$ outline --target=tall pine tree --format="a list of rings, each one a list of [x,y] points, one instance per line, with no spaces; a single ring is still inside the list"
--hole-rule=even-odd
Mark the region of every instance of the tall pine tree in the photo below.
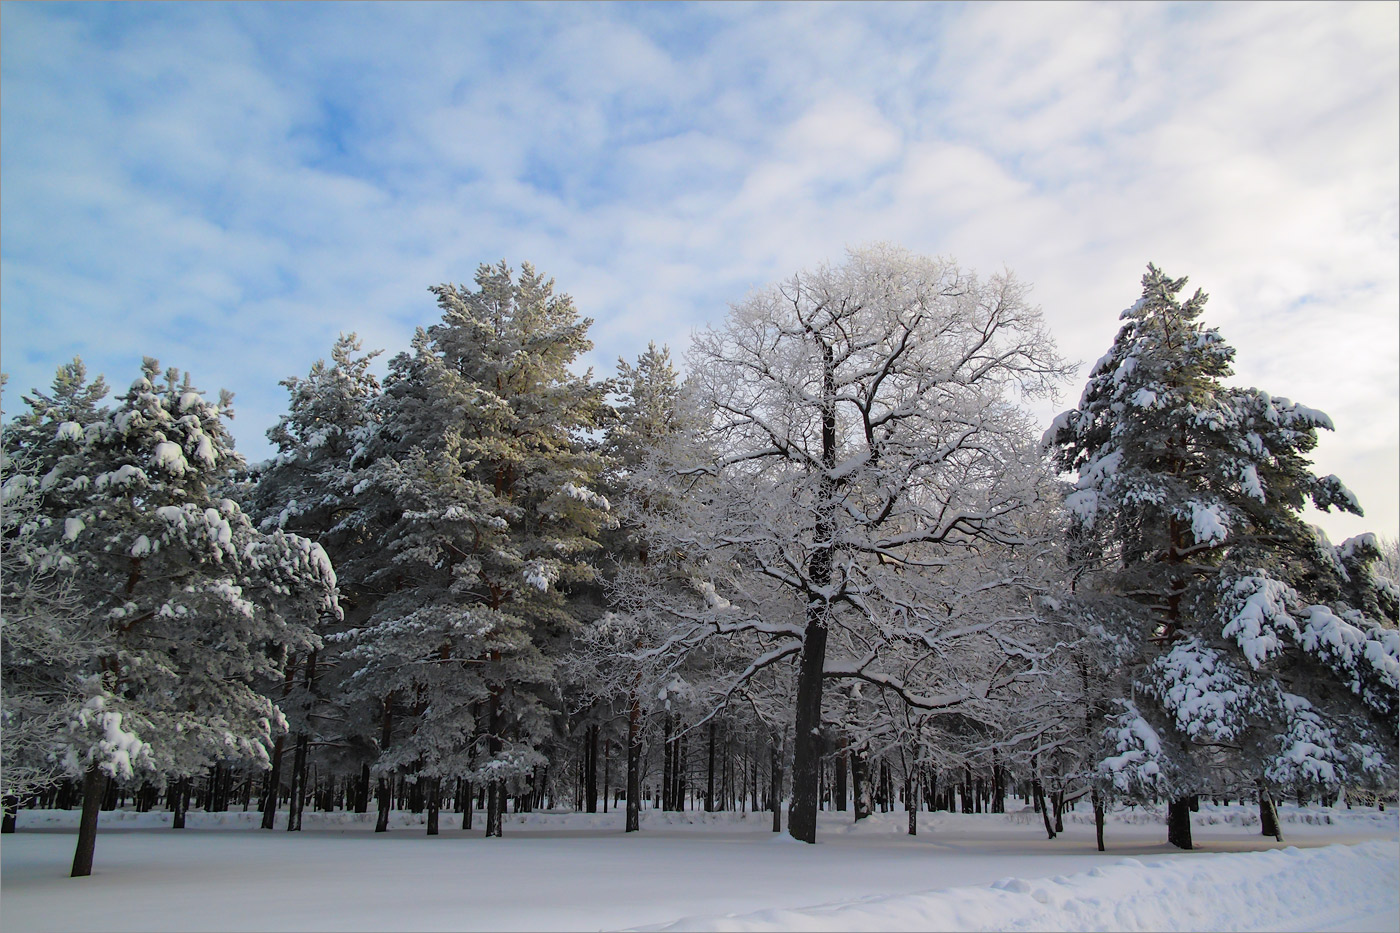
[[[1169,842],[1190,849],[1189,797],[1206,789],[1214,771],[1226,765],[1255,771],[1263,795],[1271,785],[1299,786],[1373,780],[1387,771],[1396,736],[1395,691],[1400,681],[1400,638],[1359,607],[1347,605],[1340,579],[1345,571],[1299,516],[1305,503],[1361,514],[1356,500],[1335,476],[1316,477],[1307,462],[1320,430],[1334,427],[1325,414],[1262,391],[1226,386],[1235,351],[1199,320],[1208,297],[1199,290],[1182,302],[1186,279],[1171,279],[1149,264],[1141,299],[1128,309],[1111,351],[1094,365],[1078,408],[1060,416],[1046,436],[1060,467],[1077,475],[1066,501],[1081,556],[1102,562],[1097,581],[1103,591],[1128,597],[1145,610],[1149,631],[1120,633],[1139,646],[1133,699],[1123,698],[1109,730],[1114,752],[1103,764],[1122,787],[1169,795]]]

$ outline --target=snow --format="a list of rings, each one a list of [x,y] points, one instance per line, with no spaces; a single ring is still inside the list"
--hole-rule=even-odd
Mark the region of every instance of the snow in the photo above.
[[[422,815],[394,812],[389,834],[372,833],[374,815],[305,813],[303,832],[288,835],[284,810],[272,832],[258,830],[257,812],[188,813],[188,830],[171,831],[168,813],[103,812],[92,878],[68,879],[78,812],[20,811],[18,833],[5,837],[1,857],[6,933],[53,929],[148,930],[581,930],[614,929],[741,930],[786,929],[981,930],[1395,930],[1400,911],[1400,847],[1394,810],[1279,807],[1286,843],[1260,836],[1255,808],[1203,806],[1193,819],[1198,852],[1178,852],[1165,844],[1160,809],[1110,813],[1104,854],[1094,850],[1092,816],[1086,809],[1066,814],[1066,833],[1047,841],[1036,814],[977,815],[920,813],[919,836],[904,834],[905,813],[877,814],[855,826],[847,813],[821,813],[818,846],[807,846],[770,831],[770,813],[643,812],[642,833],[622,833],[623,814],[508,814],[503,839],[485,840],[480,826],[464,833],[457,815],[444,811],[441,836],[425,836]]]
[[[1227,521],[1220,506],[1216,504],[1207,505],[1197,502],[1192,502],[1192,529],[1195,540],[1199,544],[1223,543],[1227,535]]]
[[[174,475],[181,476],[189,471],[189,465],[179,445],[169,441],[162,441],[156,444],[152,456],[152,465],[161,468]]]

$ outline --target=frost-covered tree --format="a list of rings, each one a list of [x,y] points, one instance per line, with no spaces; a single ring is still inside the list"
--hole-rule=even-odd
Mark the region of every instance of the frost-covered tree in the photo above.
[[[1123,697],[1111,723],[1116,753],[1103,761],[1120,785],[1170,797],[1169,841],[1190,848],[1189,796],[1201,791],[1222,749],[1255,761],[1265,784],[1335,784],[1381,774],[1395,737],[1395,691],[1400,679],[1400,639],[1361,607],[1347,604],[1345,564],[1298,517],[1305,503],[1361,514],[1353,496],[1335,476],[1316,477],[1307,462],[1320,430],[1334,427],[1325,414],[1262,391],[1226,386],[1234,350],[1199,320],[1207,297],[1199,290],[1184,302],[1178,297],[1186,283],[1148,265],[1141,299],[1126,311],[1112,349],[1094,365],[1077,409],[1061,415],[1046,435],[1061,468],[1077,477],[1066,502],[1082,557],[1099,561],[1098,588],[1129,598],[1148,612],[1150,631],[1135,634],[1141,645],[1132,697]]]
[[[392,359],[370,433],[355,453],[351,508],[333,533],[357,536],[361,587],[375,595],[365,619],[342,640],[359,689],[381,699],[385,720],[377,769],[428,779],[465,775],[488,787],[487,834],[500,835],[508,785],[528,782],[543,759],[539,748],[549,731],[555,657],[578,626],[567,600],[569,588],[593,581],[597,572],[590,559],[610,518],[608,501],[595,488],[604,459],[586,440],[602,418],[604,385],[569,369],[587,349],[589,320],[579,316],[572,301],[526,263],[517,278],[505,263],[478,268],[474,289],[449,284],[433,288],[443,319],[415,336],[411,350]],[[394,715],[405,728],[390,728]]]
[[[356,508],[351,458],[374,426],[380,385],[369,367],[380,351],[363,352],[356,334],[341,335],[332,348],[330,364],[318,359],[305,378],[291,377],[281,382],[289,392],[289,409],[267,433],[277,452],[271,460],[253,467],[251,478],[240,490],[245,508],[262,532],[287,531],[314,540],[325,549],[335,563],[355,572],[341,575],[341,604],[347,616],[343,625],[354,627],[375,597],[359,584],[368,553],[358,528],[345,520]],[[291,722],[295,749],[291,771],[294,792],[305,785],[309,744],[336,750],[335,763],[340,767],[361,767],[361,781],[355,793],[355,808],[363,813],[367,806],[377,709],[374,703],[351,704],[344,679],[349,672],[332,642],[288,662],[297,673],[268,686]],[[287,736],[277,736],[264,804],[263,828],[273,828]],[[305,794],[293,793],[288,828],[299,828],[300,803]]]
[[[57,574],[81,609],[64,620],[70,642],[84,647],[80,658],[63,658],[83,684],[83,696],[68,703],[64,728],[54,736],[51,752],[67,774],[83,777],[83,814],[72,874],[90,874],[102,777],[127,778],[138,772],[180,776],[230,758],[265,767],[273,733],[286,725],[277,706],[258,690],[263,681],[279,676],[288,652],[312,647],[317,616],[337,612],[334,571],[320,547],[296,535],[258,532],[237,505],[220,493],[232,470],[242,465],[221,420],[230,415],[228,393],[212,404],[186,379],[146,358],[141,375],[110,409],[88,405],[34,405],[20,421],[14,439],[34,472],[14,472],[4,480],[7,498],[37,490],[36,516],[24,530],[23,574]]]
[[[716,633],[752,639],[755,649],[738,682],[771,665],[798,657],[791,835],[815,842],[823,687],[828,678],[860,678],[926,709],[947,708],[985,695],[1016,672],[951,684],[949,690],[921,694],[901,675],[914,651],[936,656],[939,638],[958,627],[937,611],[938,573],[960,553],[987,541],[1019,540],[1012,518],[1039,496],[1038,459],[1018,396],[1047,392],[1064,371],[1037,311],[1025,302],[1025,289],[1007,274],[983,281],[945,262],[879,247],[851,253],[845,265],[818,269],[756,293],[734,308],[725,324],[696,334],[690,356],[690,384],[708,418],[702,446],[715,454],[705,463],[673,464],[675,476],[707,474],[707,480],[669,520],[657,515],[647,526],[654,550],[705,558],[710,571],[704,604],[677,612]],[[797,610],[775,616],[761,611],[776,591]],[[764,587],[744,582],[746,575],[764,579]]]

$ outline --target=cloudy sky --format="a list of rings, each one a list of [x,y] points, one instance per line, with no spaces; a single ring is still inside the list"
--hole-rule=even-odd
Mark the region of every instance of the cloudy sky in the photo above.
[[[0,368],[11,376],[5,412],[76,354],[120,388],[135,378],[143,354],[190,371],[200,388],[234,390],[238,447],[254,460],[271,452],[263,434],[286,406],[280,379],[305,372],[343,330],[394,353],[437,316],[428,285],[470,281],[480,262],[532,262],[595,319],[592,364],[602,376],[656,339],[682,355],[692,329],[717,320],[750,290],[877,240],[951,258],[984,274],[1008,268],[1030,284],[1065,355],[1088,364],[1105,352],[1150,260],[1212,295],[1206,316],[1238,350],[1236,380],[1329,412],[1338,427],[1317,449],[1318,472],[1336,473],[1358,493],[1368,517],[1316,517],[1336,540],[1366,529],[1396,537],[1400,488],[1400,8],[1395,4],[560,4],[32,4],[8,1],[0,14]],[[1086,367],[1042,419],[1077,400]]]

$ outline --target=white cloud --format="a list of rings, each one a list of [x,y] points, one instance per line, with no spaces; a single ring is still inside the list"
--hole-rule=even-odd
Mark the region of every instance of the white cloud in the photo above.
[[[1318,447],[1319,469],[1340,474],[1360,494],[1368,519],[1329,522],[1333,534],[1400,531],[1400,337],[1397,333],[1400,17],[1394,4],[775,5],[688,8],[460,5],[6,8],[0,87],[4,113],[3,364],[14,391],[44,384],[73,352],[123,386],[146,353],[191,370],[201,386],[237,390],[239,446],[256,454],[286,399],[276,380],[305,372],[343,330],[395,352],[435,316],[429,284],[470,281],[479,262],[531,260],[595,318],[593,363],[602,373],[657,339],[681,354],[690,328],[718,318],[748,290],[876,239],[953,257],[988,274],[1009,266],[1031,285],[1066,356],[1092,361],[1107,348],[1149,259],[1212,293],[1207,316],[1239,350],[1238,379],[1329,411],[1339,428]]]

